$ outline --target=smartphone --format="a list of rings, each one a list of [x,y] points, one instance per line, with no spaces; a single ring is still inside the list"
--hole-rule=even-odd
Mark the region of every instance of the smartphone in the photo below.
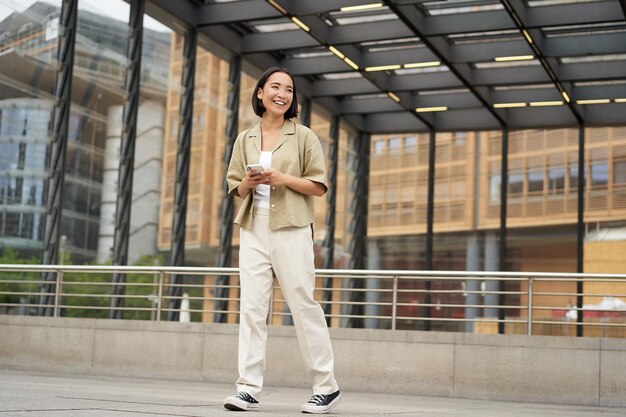
[[[263,171],[263,166],[259,164],[247,164],[247,170],[249,171],[253,171],[254,175],[259,174]]]

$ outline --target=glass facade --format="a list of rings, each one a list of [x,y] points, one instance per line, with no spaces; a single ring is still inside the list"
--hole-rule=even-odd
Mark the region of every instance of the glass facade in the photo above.
[[[77,262],[109,259],[111,252],[119,155],[119,139],[122,133],[122,111],[125,95],[123,87],[127,63],[126,53],[128,36],[128,4],[120,0],[108,5],[117,11],[116,19],[85,1],[79,2],[65,171],[63,213],[60,227],[65,251]],[[35,2],[13,13],[0,22],[1,33],[0,56],[2,63],[0,71],[0,146],[2,162],[0,168],[1,227],[0,242],[20,251],[39,257],[42,247],[48,173],[47,169],[53,120],[53,93],[56,74],[59,29],[60,1],[48,2]],[[148,160],[140,159],[139,167],[147,165],[152,169],[137,169],[134,194],[143,195],[157,187],[144,181],[157,169],[156,178],[160,178],[160,168],[162,133],[158,129],[164,119],[162,111],[167,83],[170,34],[146,28],[142,64],[142,99],[140,120],[152,120],[148,125],[139,124],[138,133],[140,146],[152,141],[156,150]],[[131,261],[144,254],[156,254],[156,245],[153,237],[151,248],[131,248]],[[133,229],[143,231],[150,222],[155,232],[158,221],[156,213],[148,220],[135,222]],[[149,203],[158,206],[158,199]]]

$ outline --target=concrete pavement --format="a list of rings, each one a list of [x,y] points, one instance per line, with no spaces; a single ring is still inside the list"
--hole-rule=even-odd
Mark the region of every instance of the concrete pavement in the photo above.
[[[223,399],[234,392],[234,385],[199,382],[95,376],[35,373],[0,369],[0,417],[129,417],[162,416],[207,417],[240,416],[244,414],[224,410],[222,403]],[[496,417],[626,417],[626,407],[578,406],[512,402],[358,392],[343,392],[342,402],[334,409],[332,415],[349,416]],[[284,416],[304,416],[299,411],[300,405],[308,399],[311,393],[308,389],[267,387],[261,400],[261,411],[251,413],[255,417]]]

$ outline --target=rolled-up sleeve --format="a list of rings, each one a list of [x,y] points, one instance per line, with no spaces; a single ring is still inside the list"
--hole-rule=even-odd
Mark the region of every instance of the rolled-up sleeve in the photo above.
[[[245,168],[243,146],[243,139],[245,136],[245,132],[241,132],[238,136],[235,141],[233,148],[233,152],[229,164],[227,174],[228,193],[237,196],[239,196],[237,189],[246,174]]]
[[[310,130],[306,128],[305,139],[305,152],[303,164],[303,172],[302,177],[321,184],[324,186],[326,192],[328,188],[327,181],[325,160],[322,147],[320,142],[316,135]]]

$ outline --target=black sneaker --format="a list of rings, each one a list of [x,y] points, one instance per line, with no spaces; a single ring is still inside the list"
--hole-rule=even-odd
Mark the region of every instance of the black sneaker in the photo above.
[[[341,395],[339,389],[335,392],[330,394],[324,395],[319,394],[313,395],[307,403],[302,405],[301,409],[302,413],[318,414],[322,414],[330,412],[338,403],[341,399]]]
[[[246,392],[240,391],[236,395],[227,397],[224,403],[224,407],[229,410],[238,411],[258,411],[259,407],[259,402]]]

